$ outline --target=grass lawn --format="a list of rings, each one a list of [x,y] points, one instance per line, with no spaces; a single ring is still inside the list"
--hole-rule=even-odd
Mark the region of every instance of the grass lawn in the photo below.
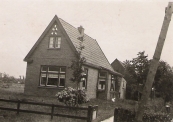
[[[41,115],[35,114],[21,113],[18,115],[16,115],[16,112],[8,111],[4,111],[0,110],[0,122],[58,122],[83,122],[83,120],[75,119],[60,117],[54,117],[52,121],[50,120],[50,116],[48,115]],[[95,99],[91,99],[90,102],[83,104],[80,106],[87,107],[89,106],[87,105],[98,105],[98,116],[96,120],[93,121],[95,122],[99,122],[112,116],[113,116],[115,107],[123,107],[134,110],[135,108],[135,103],[134,101],[120,100],[116,100],[116,102],[109,101],[105,100]],[[23,94],[24,85],[20,84],[13,84],[8,88],[1,88],[0,86],[0,98],[7,99],[14,99],[26,100],[34,102],[42,102],[49,103],[53,104],[64,105],[64,104],[57,101],[55,97],[43,97],[27,96]],[[22,103],[21,108],[22,109],[35,110],[39,111],[50,112],[51,110],[51,108],[50,107],[46,107],[33,105],[23,105]],[[149,102],[148,107],[150,110],[153,109],[157,109],[157,111],[164,111],[162,105],[163,107],[162,103],[156,100],[155,101]],[[63,113],[72,115],[76,115],[87,116],[87,113],[84,111],[64,110],[56,109],[54,110]],[[10,103],[0,102],[0,106],[16,108],[16,106],[17,104]],[[157,107],[153,107],[153,104],[157,104],[158,105]]]

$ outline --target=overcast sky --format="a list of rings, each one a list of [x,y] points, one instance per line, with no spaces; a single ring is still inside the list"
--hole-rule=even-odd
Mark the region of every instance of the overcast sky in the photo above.
[[[74,1],[42,0],[0,0],[0,68],[0,72],[5,72],[10,75],[17,77],[20,75],[26,75],[26,62],[22,61],[37,40],[55,15],[76,27],[82,25],[85,29],[85,33],[97,40],[97,41],[108,59],[110,63],[116,58],[121,61],[130,60],[136,57],[139,51],[145,51],[148,55],[150,60],[152,58],[156,46],[163,21],[165,13],[165,8],[168,4],[169,0],[119,0],[115,1],[111,0],[107,1]],[[173,20],[170,24],[164,47],[162,53],[161,59],[167,62],[173,67]]]

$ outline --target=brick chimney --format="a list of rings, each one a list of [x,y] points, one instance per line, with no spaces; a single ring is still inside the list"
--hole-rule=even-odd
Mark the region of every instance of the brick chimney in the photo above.
[[[78,30],[80,34],[80,37],[83,37],[84,35],[84,29],[81,25],[79,28],[78,26]]]

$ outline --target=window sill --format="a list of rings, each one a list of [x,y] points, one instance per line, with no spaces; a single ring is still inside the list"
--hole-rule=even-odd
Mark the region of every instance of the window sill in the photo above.
[[[47,48],[47,50],[60,50],[60,48]]]
[[[38,88],[49,89],[56,89],[56,88],[60,89],[64,89],[64,87],[51,86],[38,86]]]

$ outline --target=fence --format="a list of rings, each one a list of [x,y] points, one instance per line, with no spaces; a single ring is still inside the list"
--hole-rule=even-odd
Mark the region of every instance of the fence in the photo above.
[[[16,103],[17,104],[17,108],[12,108],[0,107],[1,110],[13,111],[17,111],[17,114],[21,113],[19,112],[29,113],[40,114],[45,115],[49,115],[51,116],[51,120],[52,120],[54,116],[64,117],[69,118],[77,119],[86,120],[88,122],[93,122],[91,121],[97,117],[98,108],[97,104],[96,106],[92,106],[90,105],[87,107],[74,107],[66,106],[51,104],[43,103],[33,102],[29,102],[17,100],[12,100],[0,99],[0,102]],[[54,109],[57,107],[58,108],[63,108],[69,110],[67,109],[76,110],[83,110],[87,111],[87,116],[84,117],[80,116],[69,115],[63,114],[54,113]],[[50,113],[48,112],[35,111],[31,110],[20,109],[21,104],[37,105],[42,106],[46,106],[51,108],[51,112]]]

